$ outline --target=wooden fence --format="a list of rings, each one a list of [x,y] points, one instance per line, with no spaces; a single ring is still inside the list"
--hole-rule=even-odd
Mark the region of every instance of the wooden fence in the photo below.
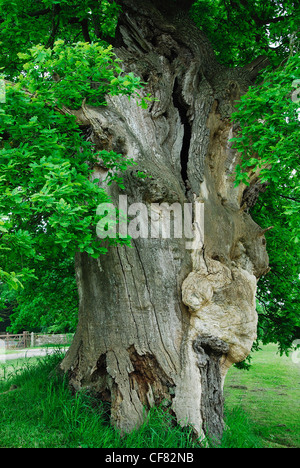
[[[25,331],[21,334],[14,334],[16,335],[10,334],[0,335],[0,344],[2,344],[2,347],[5,347],[5,349],[22,349],[30,347],[31,343],[31,337],[29,333]]]
[[[0,348],[11,349],[23,349],[31,347],[39,346],[56,345],[63,345],[67,346],[71,344],[74,335],[70,334],[50,335],[31,333],[25,331],[21,334],[4,334],[0,335]]]

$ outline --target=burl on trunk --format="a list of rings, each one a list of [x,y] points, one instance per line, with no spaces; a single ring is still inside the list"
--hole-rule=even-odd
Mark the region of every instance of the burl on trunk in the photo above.
[[[145,171],[151,178],[142,179],[135,177],[132,170],[125,174],[125,191],[109,186],[110,197],[117,203],[119,194],[127,195],[129,203],[156,204],[158,217],[161,203],[204,204],[204,243],[191,250],[186,249],[186,238],[137,238],[132,240],[132,247],[111,247],[108,254],[96,260],[84,254],[77,254],[76,269],[80,301],[79,324],[74,341],[62,364],[62,369],[69,374],[70,382],[74,389],[90,388],[103,400],[111,402],[111,421],[125,433],[142,423],[148,408],[161,403],[172,412],[181,425],[192,425],[198,435],[208,434],[221,438],[223,426],[223,405],[222,386],[228,368],[234,363],[244,360],[249,353],[256,336],[257,319],[255,298],[257,281],[269,268],[263,232],[241,205],[245,186],[234,187],[234,171],[239,159],[230,142],[236,131],[230,119],[234,103],[248,88],[255,74],[252,66],[236,69],[228,69],[217,62],[211,45],[190,19],[185,9],[170,7],[168,1],[122,0],[123,10],[118,23],[115,54],[122,59],[125,72],[137,73],[146,83],[145,94],[149,92],[158,99],[145,110],[125,97],[108,97],[108,106],[103,108],[84,107],[80,114],[82,121],[92,126],[94,142],[99,149],[111,149],[135,159],[138,170]],[[96,167],[95,177],[105,180],[106,169]]]

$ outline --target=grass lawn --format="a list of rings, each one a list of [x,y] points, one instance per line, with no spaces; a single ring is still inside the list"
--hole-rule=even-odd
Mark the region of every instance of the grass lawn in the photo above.
[[[63,357],[59,353],[40,358],[32,358],[0,364],[0,448],[185,448],[198,447],[199,443],[191,438],[192,432],[190,428],[173,427],[171,416],[166,414],[160,409],[153,409],[144,425],[138,430],[124,437],[109,424],[106,412],[107,408],[94,399],[91,395],[82,392],[72,396],[66,381],[52,372]]]
[[[21,353],[26,353],[33,350],[45,350],[50,348],[66,350],[71,345],[67,344],[68,345],[62,344],[46,344],[46,345],[30,347],[28,348],[16,348],[12,349],[0,348],[0,356],[3,355],[7,355]]]
[[[230,412],[239,408],[245,411],[255,425],[255,431],[262,441],[263,447],[295,447],[300,448],[300,365],[293,362],[292,357],[280,356],[277,352],[277,345],[269,344],[253,355],[252,368],[248,371],[242,371],[235,368],[231,368],[226,379],[224,392],[225,396],[226,407]]]
[[[5,389],[12,383],[13,383],[16,378],[18,378],[18,375],[23,373],[23,372],[28,370],[32,367],[37,364],[38,358],[31,357],[33,358],[24,358],[9,360],[3,363],[0,363],[0,394],[3,388]]]
[[[0,448],[161,448],[200,448],[199,441],[193,439],[190,428],[182,429],[174,426],[170,416],[161,409],[154,408],[149,414],[146,422],[140,429],[124,437],[108,424],[106,409],[90,395],[83,393],[72,395],[66,382],[52,371],[62,358],[62,354],[58,353],[41,358],[33,358],[7,362],[0,365]],[[229,372],[225,386],[226,408],[226,428],[221,448],[295,447],[299,447],[299,384],[300,368],[289,358],[276,356],[276,346],[269,345],[254,356],[252,370],[242,371],[232,368]]]

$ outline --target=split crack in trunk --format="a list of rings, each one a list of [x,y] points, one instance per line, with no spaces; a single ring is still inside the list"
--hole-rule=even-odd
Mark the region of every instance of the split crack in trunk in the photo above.
[[[182,146],[180,155],[181,169],[181,174],[185,187],[186,195],[189,189],[188,176],[188,170],[189,152],[191,143],[192,131],[191,125],[188,116],[188,105],[184,101],[182,93],[182,88],[176,76],[172,95],[174,107],[178,110],[181,121],[184,128],[184,133],[182,142]]]

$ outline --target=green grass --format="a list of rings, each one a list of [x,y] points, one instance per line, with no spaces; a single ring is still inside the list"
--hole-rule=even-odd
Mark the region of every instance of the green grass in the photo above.
[[[170,415],[159,408],[154,408],[141,428],[124,437],[116,430],[109,425],[105,407],[85,392],[72,395],[66,382],[52,371],[62,358],[62,354],[58,353],[41,358],[33,358],[0,364],[0,448],[126,448],[200,448],[199,441],[193,439],[190,428],[182,429],[174,425]],[[286,446],[299,447],[299,422],[296,407],[299,395],[296,391],[297,384],[295,374],[299,377],[299,366],[291,365],[290,358],[281,358],[275,365],[273,348],[268,347],[255,356],[253,368],[249,372],[231,369],[225,386],[226,402],[226,427],[221,448],[256,448],[281,445]],[[15,390],[9,391],[11,385],[18,386]]]
[[[235,368],[231,368],[226,379],[224,392],[227,410],[232,412],[238,408],[242,411],[245,411],[254,424],[255,432],[260,439],[263,447],[300,447],[300,409],[299,405],[300,389],[300,365],[294,363],[291,357],[284,356],[280,357],[277,351],[277,346],[271,344],[254,354],[252,368],[248,371],[241,371]]]
[[[80,393],[75,396],[71,394],[66,381],[52,372],[61,359],[61,355],[57,354],[39,358],[32,358],[22,362],[2,365],[2,376],[5,380],[0,381],[0,415],[1,420],[0,431],[0,448],[74,448],[78,447],[93,448],[188,448],[199,446],[192,440],[190,428],[183,430],[178,427],[173,427],[171,417],[158,408],[153,409],[145,423],[138,431],[134,431],[126,437],[121,437],[120,433],[108,424],[104,406],[86,393]],[[8,391],[12,384],[18,387],[14,391]]]
[[[8,355],[12,354],[25,353],[32,350],[43,350],[51,348],[55,348],[56,350],[60,349],[65,350],[70,347],[70,343],[66,344],[47,344],[25,348],[14,348],[12,349],[0,348],[0,355]]]

